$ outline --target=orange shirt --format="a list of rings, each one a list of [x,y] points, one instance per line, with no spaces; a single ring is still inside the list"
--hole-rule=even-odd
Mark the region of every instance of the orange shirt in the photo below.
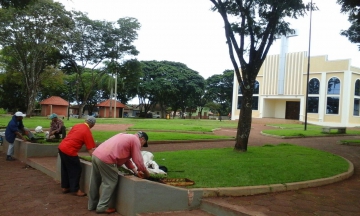
[[[58,148],[62,152],[67,155],[72,156],[77,156],[79,151],[83,145],[84,143],[86,147],[89,150],[96,147],[96,145],[93,137],[89,127],[86,123],[82,123],[74,126],[72,128],[69,132],[65,139],[63,139]]]

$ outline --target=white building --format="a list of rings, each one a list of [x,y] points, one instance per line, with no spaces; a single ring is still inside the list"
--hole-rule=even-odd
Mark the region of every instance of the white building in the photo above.
[[[327,61],[327,56],[315,56],[310,58],[309,87],[307,121],[309,123],[321,125],[354,127],[360,125],[359,107],[360,101],[360,68],[351,66],[351,59]],[[252,117],[255,118],[271,118],[296,119],[305,122],[307,77],[308,63],[307,52],[299,52],[295,53],[287,53],[283,64],[280,63],[281,59],[280,55],[269,55],[263,64],[256,79],[256,87],[253,94],[254,99]],[[234,77],[234,81],[232,111],[232,119],[239,119],[241,99],[242,95],[239,88],[236,77]]]

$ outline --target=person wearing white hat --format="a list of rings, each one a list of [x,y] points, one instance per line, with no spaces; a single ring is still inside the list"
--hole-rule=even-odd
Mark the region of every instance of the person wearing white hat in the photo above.
[[[30,131],[30,130],[24,127],[22,120],[26,115],[19,111],[14,114],[7,127],[6,126],[5,137],[9,144],[7,153],[7,157],[6,159],[7,161],[11,161],[15,160],[12,155],[14,154],[14,142],[17,137],[25,141],[27,141],[27,139],[23,136],[26,135],[31,141],[35,140],[34,136]]]

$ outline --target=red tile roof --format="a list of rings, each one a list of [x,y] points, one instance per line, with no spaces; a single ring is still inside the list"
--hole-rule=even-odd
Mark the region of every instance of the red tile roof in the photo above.
[[[60,97],[56,96],[52,96],[40,102],[40,104],[45,105],[55,105],[68,106],[69,104],[69,102],[65,100]]]
[[[98,107],[110,107],[110,102],[111,100],[111,105],[114,106],[114,101],[116,100],[112,100],[108,99],[108,100],[101,102],[102,103],[95,105]],[[116,102],[116,107],[119,108],[125,108],[125,105],[117,101]]]

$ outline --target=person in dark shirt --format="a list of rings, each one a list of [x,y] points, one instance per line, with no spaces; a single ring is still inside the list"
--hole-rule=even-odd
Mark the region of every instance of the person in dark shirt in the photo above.
[[[35,140],[34,136],[30,131],[30,130],[24,127],[22,120],[26,115],[19,111],[14,114],[7,127],[6,126],[5,137],[6,139],[9,144],[7,153],[7,157],[6,159],[7,161],[11,161],[16,160],[13,158],[14,150],[14,142],[16,138],[20,138],[24,141],[29,141],[23,136],[26,135],[31,141]]]

